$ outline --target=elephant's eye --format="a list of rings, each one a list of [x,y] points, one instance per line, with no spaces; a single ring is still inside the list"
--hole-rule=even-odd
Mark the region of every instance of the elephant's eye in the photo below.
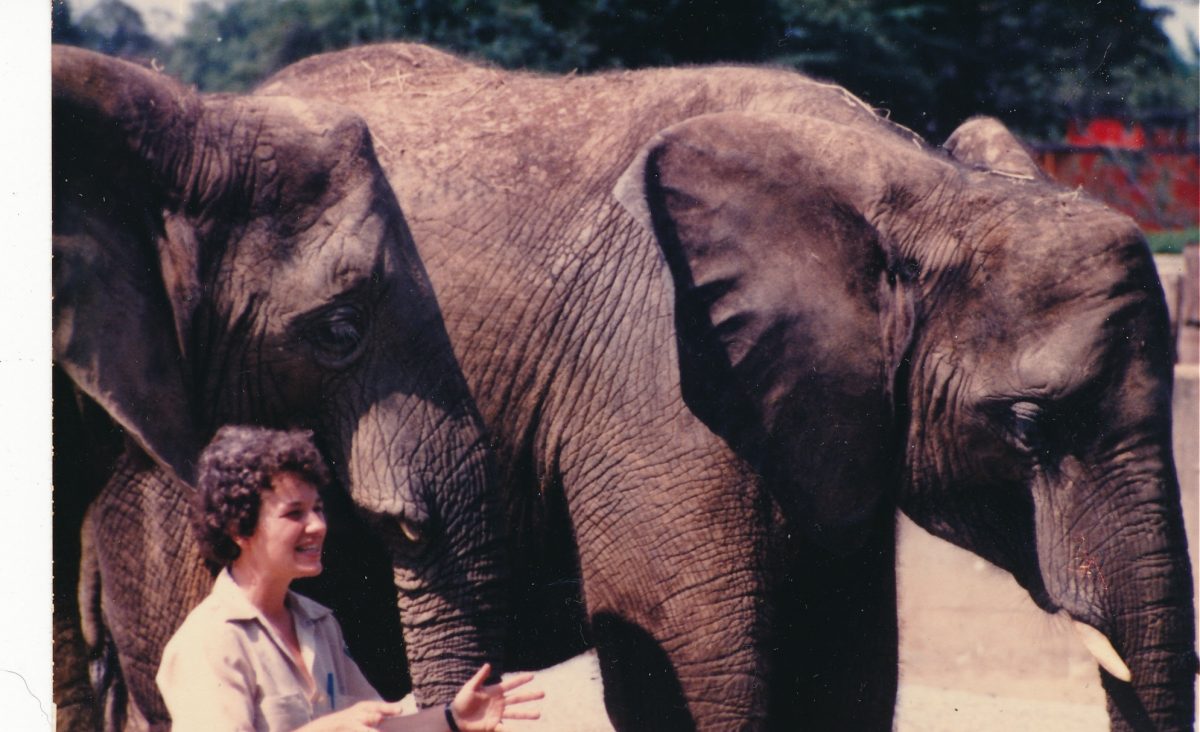
[[[345,367],[360,353],[364,340],[365,323],[361,312],[355,306],[343,305],[334,308],[326,312],[312,324],[308,330],[308,339],[316,349],[319,359],[330,367]]]
[[[1009,433],[1014,444],[1021,452],[1032,455],[1040,450],[1044,442],[1042,432],[1043,411],[1041,406],[1033,402],[1019,401],[1012,404],[1010,411],[1011,418],[1009,426]]]

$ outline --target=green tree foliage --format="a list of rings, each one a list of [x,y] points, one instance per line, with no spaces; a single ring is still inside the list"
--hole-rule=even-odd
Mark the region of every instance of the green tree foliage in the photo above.
[[[787,26],[787,53],[778,59],[836,80],[891,112],[894,119],[938,139],[971,114],[993,114],[1040,138],[1061,133],[1065,119],[1111,114],[1136,116],[1162,108],[1196,108],[1196,69],[1181,62],[1156,22],[1159,12],[1142,6],[1138,0],[984,0],[968,3],[955,0],[780,0]]]
[[[73,21],[69,7],[64,0],[52,0],[52,42],[81,46],[110,55],[125,58],[143,60],[152,58],[161,51],[159,44],[147,31],[140,13],[120,0],[103,0],[81,15],[77,22]]]
[[[790,66],[843,84],[905,125],[938,141],[965,118],[975,114],[994,114],[1027,135],[1052,140],[1061,135],[1067,120],[1107,114],[1136,117],[1165,110],[1195,110],[1200,102],[1196,63],[1179,59],[1157,24],[1157,13],[1132,0],[691,0],[225,0],[197,5],[183,35],[158,54],[169,70],[205,90],[246,90],[283,66],[314,53],[390,39],[420,40],[505,66],[562,72],[723,61],[764,62]],[[105,17],[126,19],[120,27],[137,30],[119,0],[104,0]],[[71,41],[68,15],[63,40],[98,47],[95,35]],[[57,35],[61,0],[54,3]]]
[[[51,7],[51,43],[83,46],[81,30],[73,22],[70,8],[64,0],[52,0]]]

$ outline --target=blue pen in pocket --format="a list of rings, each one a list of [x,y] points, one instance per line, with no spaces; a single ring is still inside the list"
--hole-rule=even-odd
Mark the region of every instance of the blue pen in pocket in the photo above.
[[[334,676],[332,672],[327,673],[327,692],[331,711],[336,711],[335,695]]]

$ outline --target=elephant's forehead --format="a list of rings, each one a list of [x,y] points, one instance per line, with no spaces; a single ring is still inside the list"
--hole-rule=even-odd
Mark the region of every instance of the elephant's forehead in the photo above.
[[[318,224],[319,230],[312,232],[313,236],[300,242],[290,270],[294,286],[317,297],[330,297],[372,275],[385,263],[388,224],[381,215],[369,214],[362,218],[346,217],[338,219],[324,219]]]
[[[1023,382],[1035,388],[1050,390],[1057,388],[1070,390],[1097,377],[1108,339],[1104,328],[1105,312],[1080,312],[1071,317],[1053,321],[1044,329],[1031,330],[1021,341],[1014,357],[1014,367]]]
[[[1024,192],[996,197],[988,195],[972,202],[977,213],[968,228],[975,250],[972,256],[973,272],[994,294],[1024,306],[1034,303],[1044,308],[1063,302],[1106,296],[1119,282],[1136,275],[1144,246],[1140,233],[1132,221],[1088,199],[1080,200],[1077,194],[1030,184]]]
[[[336,207],[326,211],[306,230],[295,236],[243,247],[242,255],[235,258],[234,267],[246,270],[254,281],[251,290],[269,294],[271,298],[303,308],[326,302],[375,278],[382,277],[393,258],[388,255],[389,224],[385,216],[368,208],[349,211]]]

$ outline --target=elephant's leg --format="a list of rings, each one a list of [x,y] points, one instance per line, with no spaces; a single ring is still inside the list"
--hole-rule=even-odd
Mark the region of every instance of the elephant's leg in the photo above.
[[[121,678],[128,693],[128,709],[113,709],[115,716],[124,716],[129,727],[168,730],[170,721],[154,681],[163,647],[193,607],[207,595],[213,579],[203,563],[190,522],[190,489],[140,457],[127,457],[119,461],[115,474],[89,510],[88,535],[99,568],[100,594],[99,620],[117,650]],[[120,695],[105,702],[120,707]]]
[[[89,671],[89,644],[85,638],[84,624],[75,588],[76,581],[91,574],[86,566],[81,567],[79,539],[81,532],[78,524],[72,522],[71,541],[63,541],[61,535],[56,537],[53,588],[53,681],[57,729],[67,731],[100,729],[100,705],[90,680]],[[57,513],[54,521],[57,534],[66,523]],[[63,551],[64,544],[73,549]]]
[[[88,659],[84,681],[88,684],[93,702],[102,723],[98,723],[91,729],[125,730],[128,710],[127,696],[115,648],[104,622],[102,604],[102,581],[96,547],[94,512],[90,510],[85,516],[80,536],[80,567],[77,599],[78,619]]]
[[[506,668],[545,668],[581,654],[593,645],[582,599],[576,540],[561,488],[539,491],[537,501],[517,500],[511,503],[508,539],[510,557],[510,580],[509,621],[506,628],[507,649]]]
[[[65,732],[77,730],[94,730],[99,728],[98,704],[89,682],[87,652],[80,630],[74,604],[66,605],[57,600],[59,596],[56,592],[53,616],[53,682],[56,711],[56,728]]]
[[[614,480],[589,484],[594,493],[573,502],[572,514],[578,536],[584,593],[603,675],[606,706],[617,730],[730,730],[761,729],[765,720],[768,670],[764,648],[766,621],[763,557],[766,510],[755,479],[732,464],[702,469],[694,462],[665,448],[658,454],[669,458],[650,470],[607,471]]]
[[[90,729],[119,730],[123,732],[142,732],[151,729],[151,724],[142,713],[138,705],[130,700],[129,691],[122,672],[119,652],[104,619],[103,586],[97,542],[111,537],[98,537],[94,511],[89,511],[85,518],[81,536],[82,552],[78,599],[80,625],[89,658],[88,669],[88,681],[101,722]]]
[[[771,704],[772,730],[853,730],[866,732],[891,730],[897,689],[898,659],[894,512],[889,509],[878,514],[867,544],[859,551],[839,557],[796,541],[788,553],[788,575],[779,588],[776,664],[780,682],[774,686]]]
[[[77,590],[81,576],[81,535],[85,512],[92,499],[100,492],[117,456],[123,448],[121,437],[110,425],[107,416],[92,403],[79,395],[66,375],[56,368],[53,372],[53,519],[53,686],[57,728],[66,731],[99,729],[102,710],[89,679],[89,650],[83,634]]]

